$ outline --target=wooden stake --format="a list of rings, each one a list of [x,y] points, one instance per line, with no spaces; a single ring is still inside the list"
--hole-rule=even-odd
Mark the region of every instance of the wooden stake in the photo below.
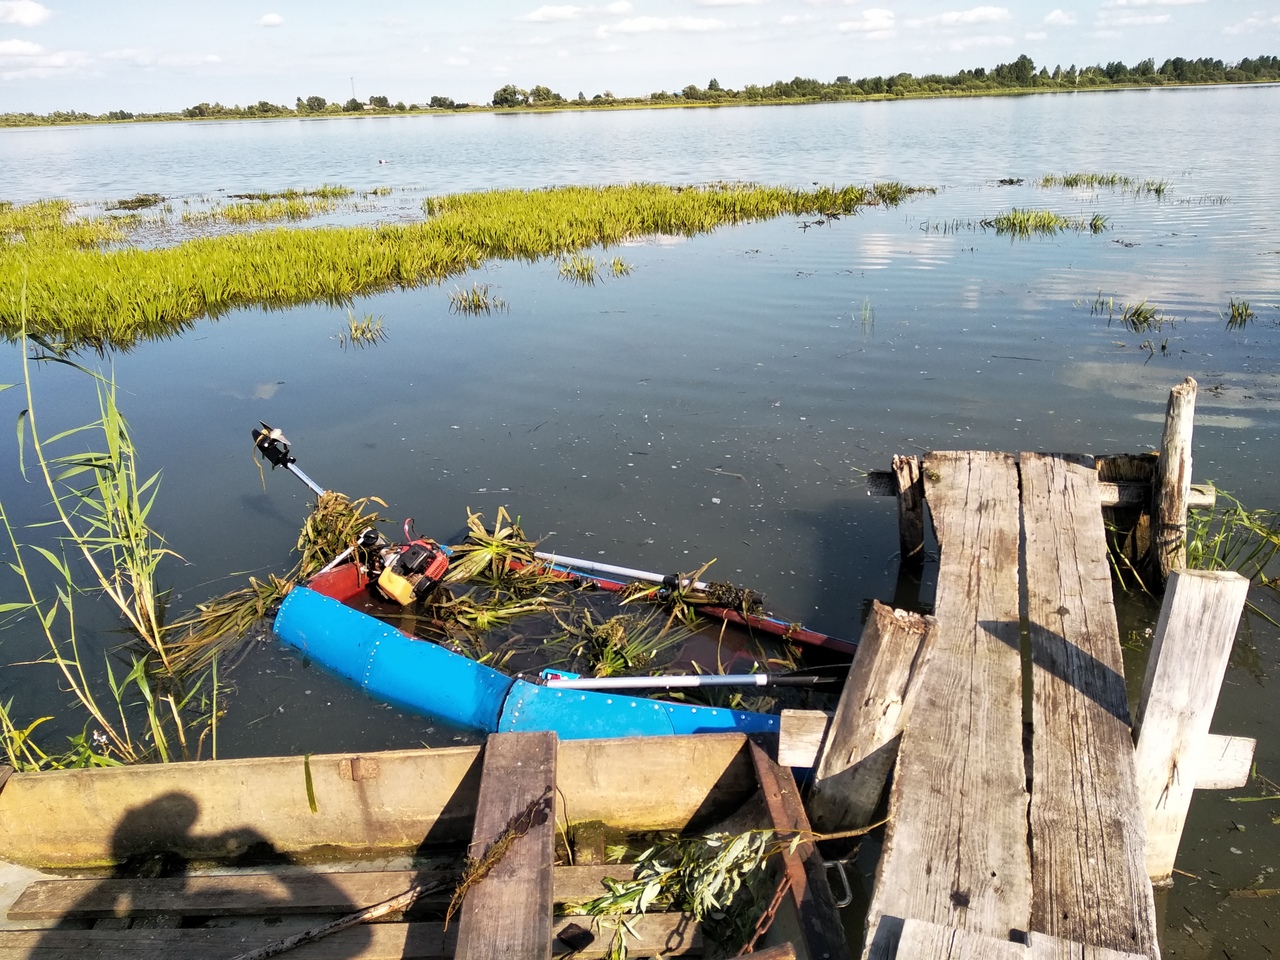
[[[892,462],[893,471],[896,477],[899,512],[900,559],[902,566],[920,566],[924,561],[924,495],[920,459],[916,456],[894,455]]]
[[[1171,571],[1186,566],[1186,521],[1192,471],[1192,438],[1197,382],[1188,376],[1185,381],[1172,389],[1168,400],[1154,495],[1153,526],[1151,543],[1153,567],[1158,571],[1162,582],[1166,582]]]
[[[1145,816],[1147,835],[1147,870],[1154,884],[1169,884],[1191,796],[1196,785],[1207,736],[1250,581],[1235,572],[1175,570],[1168,583],[1147,668],[1138,717],[1136,758],[1139,794]]]

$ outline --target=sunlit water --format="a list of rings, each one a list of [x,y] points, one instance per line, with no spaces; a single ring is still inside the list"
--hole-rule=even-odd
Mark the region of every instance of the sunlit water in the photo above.
[[[938,195],[812,227],[790,218],[681,241],[641,242],[617,250],[634,272],[584,289],[561,281],[553,264],[493,263],[462,282],[490,282],[511,311],[473,319],[448,313],[448,287],[382,294],[354,305],[383,318],[390,341],[362,351],[338,346],[346,310],[315,306],[274,313],[248,309],[110,360],[146,466],[165,473],[153,521],[185,561],[167,569],[182,607],[242,582],[244,571],[283,570],[309,498],[298,482],[278,472],[262,483],[250,459],[249,431],[259,418],[285,428],[305,469],[321,483],[354,495],[377,494],[424,532],[454,536],[470,508],[491,515],[502,504],[557,551],[669,572],[717,559],[711,573],[762,589],[778,613],[834,634],[856,636],[865,602],[895,597],[895,505],[864,496],[860,471],[886,467],[893,453],[955,448],[1127,453],[1157,445],[1168,388],[1189,374],[1200,381],[1194,471],[1256,507],[1280,508],[1275,446],[1280,414],[1279,88],[1250,87],[815,107],[113,126],[0,131],[0,195],[11,200],[63,195],[93,205],[149,191],[181,200],[330,183],[396,189],[376,207],[341,216],[361,220],[415,216],[425,193],[576,182],[753,180],[801,185],[894,179],[939,187]],[[1167,901],[1165,956],[1205,957],[1280,949],[1265,901],[1226,898],[1230,888],[1280,886],[1271,870],[1280,860],[1280,802],[1232,803],[1252,790],[1197,795],[1178,867],[1187,871]],[[379,706],[263,640],[236,672],[232,711],[219,733],[220,754],[348,750],[454,742],[459,733]],[[1258,738],[1258,770],[1280,780],[1280,752],[1270,678],[1280,657],[1276,628],[1247,616],[1214,729]],[[1016,206],[1109,217],[1108,232],[1013,241],[968,224]],[[83,378],[61,368],[36,372],[37,408],[48,429],[87,421],[94,413]],[[1036,188],[1038,177],[1080,169],[1170,181],[1166,198]],[[26,712],[65,713],[65,699],[29,668],[5,667],[0,697],[17,696]],[[45,516],[42,498],[6,454],[0,466],[5,506],[22,521]],[[1135,335],[1092,309],[1100,294],[1116,308],[1146,299],[1166,316],[1163,329]],[[1138,635],[1155,620],[1152,606],[1121,598],[1122,633]],[[1223,315],[1231,298],[1250,301],[1257,318],[1243,331],[1227,331]],[[19,627],[3,634],[4,663],[40,654]],[[20,380],[16,350],[0,352],[0,383]],[[26,398],[0,392],[0,416],[13,423]]]

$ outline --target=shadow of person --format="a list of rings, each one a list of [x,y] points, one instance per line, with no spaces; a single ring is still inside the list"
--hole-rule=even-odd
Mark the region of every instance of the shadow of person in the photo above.
[[[366,906],[354,904],[330,874],[308,869],[287,853],[276,850],[265,835],[248,825],[212,834],[194,833],[200,806],[192,796],[175,790],[126,811],[112,832],[111,851],[114,865],[110,876],[97,882],[62,912],[56,926],[44,932],[33,956],[63,955],[95,944],[106,954],[135,957],[174,956],[212,951],[230,957],[317,926]],[[325,957],[352,957],[366,950],[372,937],[368,927],[353,927],[329,940]]]

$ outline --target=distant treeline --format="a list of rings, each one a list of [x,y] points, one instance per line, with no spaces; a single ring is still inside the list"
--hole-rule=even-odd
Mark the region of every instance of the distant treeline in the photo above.
[[[580,90],[572,100],[542,84],[526,90],[510,83],[495,91],[490,104],[470,104],[437,94],[420,103],[391,102],[385,95],[332,103],[320,96],[297,97],[293,107],[262,101],[245,106],[203,102],[178,112],[140,113],[118,110],[96,115],[77,111],[55,111],[49,114],[19,113],[0,114],[0,127],[95,122],[337,115],[359,113],[379,114],[472,109],[492,106],[497,109],[698,104],[735,104],[827,101],[1093,89],[1103,87],[1119,87],[1280,81],[1280,57],[1266,55],[1230,63],[1211,58],[1167,58],[1158,68],[1151,57],[1131,67],[1120,61],[1082,67],[1038,67],[1026,54],[990,69],[979,67],[951,75],[929,74],[918,77],[910,73],[854,79],[843,74],[830,82],[800,77],[764,85],[749,84],[737,90],[722,87],[713,77],[703,89],[692,83],[678,92],[658,91],[643,96],[617,97],[610,90],[588,97]]]

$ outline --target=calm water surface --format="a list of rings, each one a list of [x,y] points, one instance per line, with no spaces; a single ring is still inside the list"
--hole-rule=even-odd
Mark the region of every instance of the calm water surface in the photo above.
[[[284,427],[309,474],[352,495],[382,495],[392,516],[414,515],[419,530],[454,536],[470,507],[488,515],[502,504],[558,551],[652,569],[689,569],[716,557],[713,574],[763,589],[777,612],[837,635],[857,635],[863,605],[896,592],[894,503],[864,497],[859,471],[885,467],[893,453],[951,448],[1042,449],[1097,453],[1147,450],[1157,443],[1169,386],[1191,374],[1200,382],[1194,472],[1258,507],[1279,508],[1280,351],[1280,89],[1251,87],[814,107],[112,126],[0,131],[0,197],[21,201],[63,195],[92,206],[145,191],[198,202],[225,193],[337,184],[394,188],[389,198],[339,216],[362,221],[416,216],[425,193],[576,182],[753,180],[801,185],[894,179],[939,187],[938,195],[814,227],[789,219],[621,248],[633,275],[580,289],[559,280],[554,263],[494,263],[464,279],[492,283],[511,312],[472,319],[448,314],[448,286],[367,297],[354,307],[383,317],[390,342],[364,351],[338,347],[346,310],[317,306],[274,312],[248,309],[103,361],[113,368],[146,465],[165,474],[154,522],[185,560],[168,571],[185,604],[241,583],[245,571],[283,570],[308,500],[299,484],[278,472],[260,483],[247,435],[259,418]],[[1230,888],[1280,886],[1280,802],[1232,803],[1252,790],[1197,795],[1178,866],[1189,872],[1166,900],[1166,957],[1255,956],[1280,949],[1268,901],[1227,898]],[[375,704],[262,640],[238,671],[232,712],[219,735],[222,755],[369,749],[455,741],[461,734]],[[1245,620],[1214,729],[1258,738],[1258,771],[1280,780],[1273,680],[1280,654],[1276,628],[1254,614]],[[1016,206],[1109,217],[1110,231],[1013,242],[969,224]],[[88,421],[94,412],[82,378],[56,368],[37,373],[37,405],[48,429]],[[1082,169],[1170,181],[1166,198],[1033,187],[1039,176]],[[64,712],[62,696],[26,668],[4,667],[0,697],[19,696],[28,711]],[[1136,335],[1090,311],[1100,294],[1118,306],[1148,300],[1167,318],[1161,331]],[[0,469],[6,507],[24,521],[45,515],[42,497],[5,454]],[[1121,598],[1122,633],[1140,636],[1157,612],[1144,602]],[[1222,315],[1230,298],[1249,300],[1257,317],[1244,331],[1227,332]],[[4,663],[39,654],[17,629],[2,636]],[[20,378],[15,349],[0,350],[0,383]],[[16,419],[23,398],[0,392],[0,418]]]

